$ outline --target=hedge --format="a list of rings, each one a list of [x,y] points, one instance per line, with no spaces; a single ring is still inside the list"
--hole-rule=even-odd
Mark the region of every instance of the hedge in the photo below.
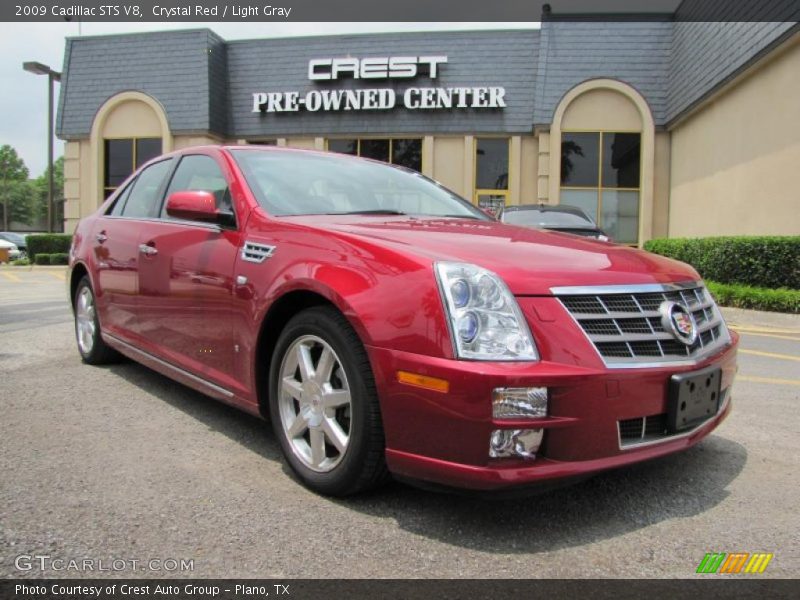
[[[36,261],[36,254],[68,253],[71,245],[72,236],[68,234],[34,234],[27,237],[28,256],[33,257],[35,264],[43,264]]]
[[[67,265],[69,262],[69,253],[54,253],[49,255],[49,265]]]
[[[38,253],[33,258],[33,263],[36,265],[49,265],[50,263],[51,254],[43,253]]]
[[[644,248],[649,251],[688,263],[694,267],[704,279],[726,284],[738,284],[762,288],[779,288],[800,289],[800,236],[734,236],[730,237],[656,239],[645,242]]]
[[[784,288],[776,289],[770,289],[734,284],[724,284],[707,280],[706,284],[709,290],[720,305],[741,308],[789,313],[800,313],[800,290],[793,290]]]

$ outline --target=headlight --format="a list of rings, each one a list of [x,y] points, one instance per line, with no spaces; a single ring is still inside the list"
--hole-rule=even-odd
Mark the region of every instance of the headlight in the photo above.
[[[446,308],[451,334],[453,338],[458,358],[480,360],[513,361],[534,361],[540,359],[529,329],[515,299],[503,281],[495,274],[478,266],[462,263],[438,262],[434,268]]]

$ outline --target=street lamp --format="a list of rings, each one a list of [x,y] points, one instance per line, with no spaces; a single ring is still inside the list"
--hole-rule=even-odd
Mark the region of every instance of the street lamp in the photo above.
[[[48,66],[38,62],[29,61],[23,63],[23,69],[31,73],[39,75],[47,75],[49,88],[48,121],[48,186],[47,209],[47,229],[48,233],[52,233],[53,229],[53,213],[54,179],[53,142],[54,134],[53,130],[54,114],[54,82],[61,80],[61,73],[53,70]]]

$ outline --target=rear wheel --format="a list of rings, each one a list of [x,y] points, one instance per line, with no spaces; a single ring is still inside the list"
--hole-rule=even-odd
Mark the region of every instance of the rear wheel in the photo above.
[[[78,284],[74,300],[75,331],[78,348],[84,362],[94,365],[105,364],[116,361],[119,357],[118,353],[103,341],[100,331],[100,326],[96,308],[95,298],[89,278],[84,276]]]
[[[344,317],[332,307],[316,307],[301,312],[291,319],[279,337],[271,366],[270,416],[287,462],[306,486],[320,493],[338,496],[353,494],[375,486],[387,478],[384,454],[384,437],[375,384],[365,349],[358,336]]]

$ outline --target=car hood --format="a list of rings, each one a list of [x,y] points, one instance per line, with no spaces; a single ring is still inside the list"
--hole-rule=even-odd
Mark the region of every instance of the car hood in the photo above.
[[[476,264],[500,275],[515,295],[550,295],[552,287],[567,286],[644,284],[680,282],[700,279],[698,274],[688,265],[634,248],[552,231],[538,230],[503,224],[498,222],[455,218],[427,218],[344,215],[316,215],[288,218],[293,222],[337,233],[355,241],[362,240],[435,261],[455,261]]]

